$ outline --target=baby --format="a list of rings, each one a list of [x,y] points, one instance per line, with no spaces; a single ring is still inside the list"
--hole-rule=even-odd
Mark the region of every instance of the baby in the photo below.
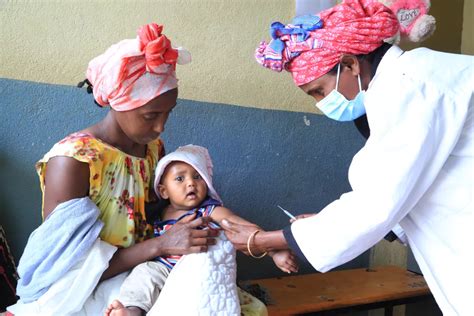
[[[167,155],[159,161],[155,175],[155,190],[160,198],[168,202],[161,215],[160,221],[155,222],[155,235],[160,236],[166,233],[168,229],[178,221],[189,221],[197,217],[206,216],[210,217],[212,221],[211,228],[218,228],[219,223],[225,218],[245,225],[253,224],[237,216],[230,210],[222,206],[222,202],[212,183],[212,173],[213,165],[207,149],[193,145],[188,145],[179,148],[174,152]],[[149,311],[156,301],[169,273],[181,256],[170,255],[159,257],[154,261],[146,262],[134,268],[121,287],[119,299],[112,302],[106,311],[104,315],[141,315]],[[269,253],[278,268],[287,273],[297,272],[298,266],[292,253],[287,250]]]

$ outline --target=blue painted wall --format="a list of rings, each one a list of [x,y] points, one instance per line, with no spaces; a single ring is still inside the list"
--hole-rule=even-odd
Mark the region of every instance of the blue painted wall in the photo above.
[[[242,216],[260,225],[265,229],[279,229],[288,224],[288,218],[276,208],[277,203],[297,212],[315,212],[350,189],[347,180],[347,169],[353,156],[362,146],[364,142],[352,123],[338,123],[319,115],[272,110],[267,110],[184,100],[180,99],[168,122],[163,138],[168,152],[181,145],[191,143],[208,147],[215,166],[215,186],[227,206]],[[0,167],[1,182],[0,199],[1,206],[0,223],[4,226],[14,254],[18,261],[30,232],[41,223],[41,194],[34,164],[54,143],[70,133],[81,129],[101,119],[107,111],[96,106],[92,101],[92,97],[83,90],[68,86],[34,83],[0,78],[1,126]],[[244,256],[239,256],[239,279],[268,277],[282,274],[268,258],[257,262]],[[368,266],[368,255],[364,254],[342,268]],[[313,271],[309,265],[302,265],[302,273]]]

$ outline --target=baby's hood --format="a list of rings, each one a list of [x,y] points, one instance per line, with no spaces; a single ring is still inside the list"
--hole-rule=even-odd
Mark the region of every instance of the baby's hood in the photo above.
[[[190,165],[199,173],[206,183],[208,188],[208,195],[212,198],[222,203],[221,199],[214,188],[212,182],[213,170],[213,166],[211,158],[207,149],[200,146],[189,144],[190,145],[181,146],[173,152],[165,156],[159,160],[155,173],[154,189],[158,197],[160,197],[158,189],[158,186],[165,169],[171,162],[178,161],[184,162]]]

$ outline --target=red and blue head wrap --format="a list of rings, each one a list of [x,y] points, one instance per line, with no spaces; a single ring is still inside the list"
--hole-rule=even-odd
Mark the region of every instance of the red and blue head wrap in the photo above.
[[[344,54],[367,54],[373,51],[383,44],[384,40],[395,36],[399,29],[399,22],[392,11],[376,0],[345,0],[340,4],[321,12],[317,15],[308,15],[295,18],[291,23],[286,25],[276,22],[271,25],[270,32],[272,39],[271,43],[261,42],[255,53],[256,60],[263,66],[279,72],[284,69],[292,73],[295,84],[299,86],[312,81],[324,75],[339,63],[340,57]]]

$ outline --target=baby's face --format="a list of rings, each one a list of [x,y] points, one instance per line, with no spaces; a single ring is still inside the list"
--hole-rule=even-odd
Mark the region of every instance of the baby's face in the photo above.
[[[164,199],[169,199],[171,205],[179,210],[190,210],[200,205],[207,195],[207,187],[206,183],[199,173],[189,164],[182,162],[176,161],[167,166],[162,177],[162,183],[159,188],[160,194]]]

